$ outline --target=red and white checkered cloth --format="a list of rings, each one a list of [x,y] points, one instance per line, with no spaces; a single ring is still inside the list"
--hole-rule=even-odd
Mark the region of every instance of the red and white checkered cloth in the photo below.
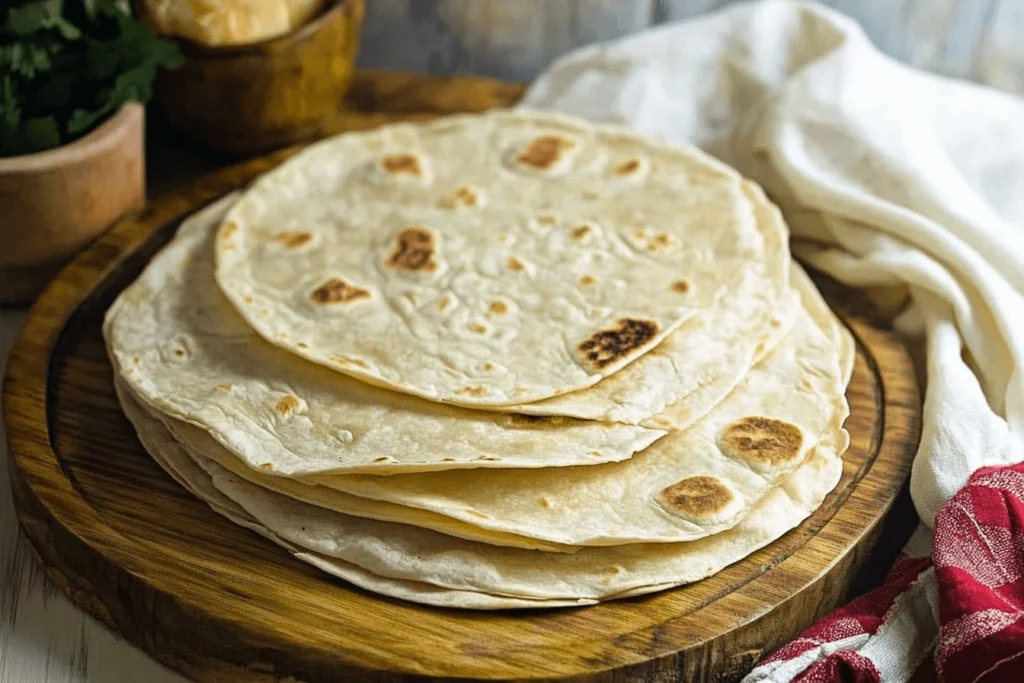
[[[926,681],[935,678],[944,683],[1019,683],[1024,680],[1024,465],[979,469],[964,488],[941,509],[935,520],[932,558],[901,555],[884,585],[827,616],[758,665],[746,678],[744,683],[818,683],[907,681],[918,672]]]

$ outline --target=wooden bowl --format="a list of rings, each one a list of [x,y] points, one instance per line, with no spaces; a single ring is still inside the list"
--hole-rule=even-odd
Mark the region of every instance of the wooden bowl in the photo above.
[[[364,10],[364,0],[337,0],[312,21],[290,34],[253,44],[210,48],[188,40],[179,43],[187,62],[184,67],[175,71],[162,71],[158,76],[155,88],[156,102],[171,126],[208,148],[234,155],[252,155],[312,138],[322,133],[326,122],[338,108],[352,81]]]
[[[142,207],[145,201],[144,144],[144,107],[129,102],[112,117],[88,134],[67,145],[33,154],[0,159],[0,304],[24,303],[33,298],[68,259],[119,218],[131,211]]]

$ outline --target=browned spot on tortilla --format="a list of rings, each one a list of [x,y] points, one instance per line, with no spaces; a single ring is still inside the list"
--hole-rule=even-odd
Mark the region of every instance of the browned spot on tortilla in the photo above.
[[[801,385],[806,389],[811,390],[813,389],[813,385],[809,380],[805,379],[801,381]]]
[[[441,204],[446,208],[454,208],[462,206],[469,207],[476,207],[479,203],[479,198],[476,192],[471,188],[467,186],[460,186],[449,196],[442,200]]]
[[[688,293],[690,287],[689,283],[685,280],[678,280],[671,285],[671,289],[675,292],[682,294]]]
[[[455,462],[457,461],[453,458],[443,458],[442,461],[445,462]]]
[[[286,415],[290,413],[299,406],[299,401],[294,395],[286,395],[275,404],[274,408],[279,414]]]
[[[506,261],[506,265],[510,270],[518,272],[525,270],[525,266],[522,261],[517,258],[511,255]]]
[[[438,301],[437,307],[439,311],[443,311],[447,309],[450,304],[448,297],[444,297]]]
[[[419,177],[423,175],[423,171],[418,158],[412,154],[396,154],[384,156],[381,160],[381,166],[387,172],[396,175],[403,174],[407,174]]]
[[[380,457],[375,459],[373,462],[387,462],[392,460],[393,459],[387,456],[383,456],[385,457]]]
[[[558,222],[555,216],[548,215],[544,215],[537,218],[537,222],[542,225],[553,225]]]
[[[647,248],[651,251],[655,251],[661,248],[670,246],[672,242],[672,238],[666,233],[657,233],[648,243]]]
[[[471,509],[466,509],[466,513],[472,516],[483,519],[490,519],[490,516]]]
[[[486,388],[479,386],[473,386],[469,387],[462,387],[456,392],[461,395],[469,395],[478,397],[483,396],[486,392]]]
[[[565,153],[574,148],[576,144],[573,140],[553,135],[545,135],[536,138],[530,142],[526,149],[521,152],[515,160],[519,163],[543,171],[547,170],[557,165]]]
[[[479,334],[483,334],[487,332],[487,328],[485,326],[478,323],[472,323],[469,328],[475,333]]]
[[[755,347],[754,352],[754,357],[760,357],[764,350],[764,342],[758,342]]]
[[[640,227],[634,230],[634,237],[639,240],[645,238],[647,234],[647,229]]]
[[[222,228],[219,236],[223,240],[228,240],[239,228],[238,224],[234,222],[227,222]]]
[[[483,367],[484,371],[488,371],[489,372],[495,370],[496,366],[492,363],[490,362],[486,362]]]
[[[313,233],[307,232],[286,231],[278,233],[274,236],[274,240],[289,248],[298,248],[310,242],[314,237]]]
[[[615,170],[616,175],[631,175],[639,171],[641,165],[639,160],[633,159],[620,164]]]
[[[803,434],[797,426],[777,419],[762,417],[744,417],[730,425],[721,433],[720,440],[723,449],[733,455],[749,462],[774,466],[795,460],[803,449]]]
[[[255,302],[252,296],[247,295],[243,297],[243,301],[247,304],[251,304]]]
[[[141,358],[137,356],[136,356],[134,357],[133,358],[133,363],[138,364],[141,362]]]
[[[544,508],[548,508],[548,509],[552,507],[551,501],[545,497],[541,497],[539,501],[540,506]]]
[[[341,356],[329,355],[327,359],[339,365],[346,366],[355,366],[363,368],[367,368],[368,366],[365,362],[360,359]]]
[[[296,344],[297,348],[303,349],[307,349],[309,348],[308,344],[307,344],[303,342],[299,342]]]
[[[273,470],[274,468],[273,464],[271,463],[264,463],[259,466],[262,468],[268,470]]]
[[[217,389],[222,391],[229,392],[233,389],[231,384],[221,384],[216,386]]]
[[[496,315],[505,315],[508,311],[508,307],[506,303],[502,301],[492,301],[489,307],[490,312]]]
[[[338,277],[332,277],[312,292],[311,297],[313,301],[319,304],[332,304],[345,303],[370,297],[369,291],[360,287],[350,284]]]
[[[405,229],[396,237],[394,249],[388,260],[388,265],[400,271],[417,272],[434,272],[438,266],[434,259],[435,247],[435,234],[422,227],[413,226]]]
[[[600,369],[629,356],[639,349],[649,344],[655,338],[660,328],[655,321],[625,318],[618,321],[615,327],[609,328],[596,332],[587,340],[580,344],[578,348],[593,367]]]
[[[266,309],[261,309],[258,315],[261,317],[268,317],[270,314],[268,310]]]
[[[591,451],[587,454],[593,457],[602,457],[603,455],[601,452],[597,451]]]
[[[782,323],[777,319],[772,318],[770,322],[771,327],[776,328],[776,329],[780,327]]]
[[[583,286],[588,286],[594,284],[598,281],[593,276],[589,275],[584,275],[579,279],[579,284]]]
[[[184,349],[178,348],[174,350],[175,355],[179,357],[183,357],[186,355],[186,351]]]
[[[603,573],[607,574],[616,575],[620,574],[624,571],[622,567],[616,566],[612,566],[605,569]]]
[[[607,586],[611,584],[611,578],[607,577],[600,579],[600,583],[605,586]]]
[[[482,455],[478,457],[477,456],[476,460],[481,461],[498,461],[502,458],[492,456]]]
[[[658,501],[668,510],[698,517],[712,516],[724,510],[734,499],[734,493],[714,476],[699,475],[683,479],[667,487],[657,494]]]
[[[572,231],[572,237],[577,240],[581,240],[585,238],[592,230],[591,226],[585,224],[576,227]]]

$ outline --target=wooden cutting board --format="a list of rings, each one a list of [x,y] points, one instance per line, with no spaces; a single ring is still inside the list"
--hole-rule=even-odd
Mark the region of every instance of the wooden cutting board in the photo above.
[[[773,544],[705,581],[652,596],[575,609],[485,613],[429,608],[383,598],[322,575],[265,540],[226,521],[177,486],[144,452],[117,404],[100,330],[104,311],[188,214],[288,158],[292,149],[215,172],[155,202],[106,233],[62,272],[33,307],[9,362],[2,406],[10,442],[12,484],[19,517],[30,544],[50,578],[76,603],[166,665],[200,681],[223,683],[245,681],[394,681],[455,678],[632,681],[727,681],[739,679],[756,661],[866,585],[891,561],[916,520],[901,492],[920,435],[920,400],[910,358],[894,333],[874,321],[859,296],[819,277],[822,291],[858,339],[858,356],[848,396],[852,412],[846,426],[852,437],[840,485],[805,523]],[[510,104],[522,93],[518,86],[474,79],[437,79],[405,74],[379,73],[361,76],[332,130],[363,128],[396,119]]]

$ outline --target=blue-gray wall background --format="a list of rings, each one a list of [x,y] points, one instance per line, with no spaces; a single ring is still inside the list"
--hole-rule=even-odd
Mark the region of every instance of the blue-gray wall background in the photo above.
[[[430,71],[436,73],[470,73],[523,81],[529,81],[553,59],[575,47],[599,40],[606,40],[664,22],[680,20],[728,5],[730,0],[368,0],[361,65]],[[900,60],[941,73],[982,81],[1006,89],[1024,93],[1024,0],[825,0],[821,2],[855,18],[879,48]]]

